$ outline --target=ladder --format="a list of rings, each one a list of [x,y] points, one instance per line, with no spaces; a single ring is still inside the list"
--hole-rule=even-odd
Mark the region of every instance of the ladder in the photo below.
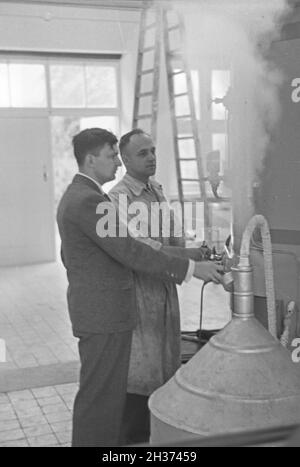
[[[142,128],[150,134],[154,142],[156,141],[159,88],[160,62],[160,56],[161,18],[160,9],[152,10],[148,8],[144,8],[141,13],[140,29],[138,49],[137,64],[133,118],[132,128]],[[144,59],[148,56],[148,60]]]
[[[205,188],[205,181],[199,136],[198,131],[191,74],[183,50],[185,40],[184,21],[176,12],[176,21],[171,24],[169,14],[174,14],[164,7],[158,7],[154,11],[148,8],[142,9],[139,38],[133,119],[133,128],[139,127],[150,133],[154,141],[156,141],[159,91],[160,58],[161,39],[163,39],[171,117],[179,200],[182,205],[185,201],[194,200],[203,202],[204,214],[204,228],[206,240],[210,240],[211,235],[210,224],[210,211]],[[186,83],[184,92],[177,92],[174,81],[179,78]],[[186,99],[187,112],[180,114],[177,103],[181,99]],[[153,58],[150,66],[145,67],[144,58],[148,52],[153,52]],[[179,43],[174,46],[170,37],[175,30],[179,32]],[[152,44],[145,43],[145,36],[152,30]],[[183,166],[189,163],[193,173],[186,175]],[[184,149],[184,143],[189,145],[189,156]],[[145,98],[149,99],[147,108],[142,104]],[[148,79],[148,88],[144,87],[146,79]],[[150,14],[155,17],[149,21]]]
[[[196,185],[196,190],[192,197],[203,202],[204,208],[204,227],[208,228],[210,224],[209,209],[207,199],[200,141],[198,131],[191,73],[184,52],[185,37],[184,22],[180,15],[176,12],[177,20],[171,24],[168,16],[171,12],[164,8],[162,25],[164,36],[164,46],[170,107],[173,132],[179,199],[181,203],[191,198],[188,188],[191,184]],[[192,165],[194,175],[188,177],[184,175],[183,164],[188,162]],[[180,92],[176,91],[176,78],[181,76],[181,82],[185,83],[185,90]],[[177,101],[184,98],[185,102],[186,112],[181,113],[178,108]],[[175,46],[171,44],[170,36],[174,30],[178,32],[178,40]],[[184,142],[188,142],[191,151],[188,158],[183,153],[183,146]]]

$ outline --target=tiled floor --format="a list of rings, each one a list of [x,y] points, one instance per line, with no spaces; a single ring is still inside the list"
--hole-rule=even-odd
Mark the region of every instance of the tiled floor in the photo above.
[[[25,267],[0,269],[0,338],[5,339],[7,351],[7,363],[1,365],[1,369],[9,369],[24,368],[61,362],[70,361],[77,359],[77,343],[72,334],[67,312],[66,299],[66,277],[63,267],[55,263]]]
[[[0,394],[0,447],[15,446],[15,447],[28,446],[32,447],[59,446],[70,446],[71,438],[71,411],[75,393],[77,389],[77,384],[73,383],[50,387],[38,388],[34,388],[26,390]]]
[[[23,375],[22,371],[32,368],[38,371],[38,377],[47,366],[61,363],[71,365],[77,358],[77,341],[72,335],[66,304],[66,291],[67,283],[64,269],[60,264],[52,263],[25,267],[0,269],[0,339],[6,340],[7,354],[7,363],[0,363],[0,386],[7,374],[7,370],[15,374]],[[54,374],[51,386],[34,388],[27,386],[25,390],[0,393],[0,446],[69,446],[71,433],[71,411],[77,383],[59,384]],[[222,327],[229,320],[228,294],[219,286],[208,284],[204,296],[204,327],[211,328]],[[199,309],[201,282],[195,279],[179,288],[179,297],[181,308],[182,330],[194,330],[199,328]],[[41,386],[40,381],[34,386]]]

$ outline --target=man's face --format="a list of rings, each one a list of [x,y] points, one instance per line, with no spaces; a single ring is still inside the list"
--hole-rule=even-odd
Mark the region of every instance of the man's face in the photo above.
[[[155,147],[151,138],[151,137],[145,134],[134,134],[130,139],[129,143],[125,149],[126,167],[128,172],[132,175],[139,179],[146,180],[151,176],[155,174],[156,168],[156,158]]]
[[[116,144],[111,147],[107,142],[98,152],[98,156],[93,156],[93,171],[95,177],[101,185],[107,182],[114,180],[116,172],[119,166],[121,166],[121,162],[118,156],[118,145]]]

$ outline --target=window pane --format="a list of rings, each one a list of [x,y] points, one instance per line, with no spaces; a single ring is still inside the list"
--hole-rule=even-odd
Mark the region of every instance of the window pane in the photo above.
[[[230,70],[212,70],[212,99],[219,98],[223,98],[226,94],[230,85]],[[212,105],[212,115],[213,119],[218,120],[224,120],[226,117],[226,110],[223,103],[218,104],[214,103]]]
[[[45,69],[44,65],[38,64],[9,64],[9,72],[11,95],[11,103],[12,107],[36,107],[38,108],[47,106],[45,75]]]
[[[115,67],[93,66],[86,66],[86,76],[87,98],[87,107],[108,107],[110,108],[117,107],[117,94],[116,71]]]
[[[3,107],[9,107],[10,105],[9,87],[8,68],[7,64],[1,63],[0,66],[0,106]]]
[[[68,108],[81,107],[85,107],[85,98],[84,75],[84,67],[80,65],[79,66],[71,65],[50,65],[50,80],[52,103],[52,107],[58,108],[63,107]]]

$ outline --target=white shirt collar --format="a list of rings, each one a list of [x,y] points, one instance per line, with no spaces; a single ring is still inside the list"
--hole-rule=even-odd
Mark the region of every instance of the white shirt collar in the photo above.
[[[96,181],[96,180],[89,176],[81,172],[77,172],[79,173],[77,174],[87,178],[96,184],[100,191],[100,192],[104,194],[103,188],[102,187],[99,182]]]

